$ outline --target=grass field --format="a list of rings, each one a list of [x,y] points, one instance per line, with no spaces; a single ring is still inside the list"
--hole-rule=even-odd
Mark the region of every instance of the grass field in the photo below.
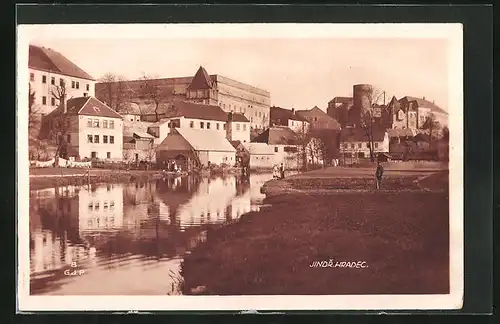
[[[415,191],[392,192],[346,193],[340,196],[333,193],[288,194],[280,195],[267,199],[270,207],[244,215],[238,223],[209,232],[207,242],[196,248],[183,262],[184,294],[190,294],[192,288],[205,285],[207,294],[231,295],[274,294],[443,294],[449,293],[449,205],[447,192]],[[309,267],[313,261],[330,261],[366,262],[367,268],[335,268]],[[447,172],[426,178],[426,186],[440,187]],[[300,185],[300,180],[295,180],[296,185]]]

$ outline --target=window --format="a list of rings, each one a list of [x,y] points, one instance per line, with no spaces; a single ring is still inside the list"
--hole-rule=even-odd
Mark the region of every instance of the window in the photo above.
[[[243,131],[246,131],[246,126],[248,125],[244,124],[243,125]]]
[[[103,135],[103,143],[106,143],[104,144],[108,143],[108,136],[107,135]]]
[[[53,96],[51,99],[51,105],[54,106],[55,106],[55,99]]]
[[[216,129],[219,130],[220,129],[220,125],[218,122],[216,125]]]
[[[67,143],[71,143],[71,135],[69,134],[67,134]]]
[[[374,147],[377,148],[378,148],[378,143],[374,143]]]
[[[366,148],[370,148],[370,144],[368,141],[366,144]]]
[[[278,152],[278,148],[277,145],[274,149],[275,152]]]
[[[44,75],[42,77],[42,83],[45,83],[43,84],[47,83],[47,77],[48,76]]]
[[[93,202],[90,202],[88,205],[88,209],[89,211],[93,211]]]
[[[91,151],[91,158],[97,158],[97,152],[93,151],[92,153]]]
[[[194,121],[190,121],[190,125],[189,123],[190,127],[190,128],[194,128]]]
[[[236,123],[236,131],[240,131],[240,124]]]
[[[358,147],[359,149],[362,148],[362,143],[358,143]]]
[[[34,81],[34,73],[30,73],[30,81]]]
[[[110,120],[108,126],[108,128],[113,129],[114,129],[114,121],[112,120]]]
[[[64,81],[61,77],[60,80],[59,84],[61,87],[64,86]]]
[[[75,86],[75,81],[72,81],[71,85],[71,89],[72,87],[74,90]]]
[[[203,129],[204,129],[204,122],[200,122],[200,128]]]
[[[114,136],[109,136],[109,140],[110,144],[114,144]]]
[[[92,127],[92,119],[90,118],[88,118],[87,123],[87,127]]]
[[[291,126],[294,126],[294,121],[291,121]]]
[[[262,114],[259,110],[258,116],[261,117],[262,115]]]
[[[99,120],[98,119],[94,119],[93,122],[93,127],[98,128],[100,127],[99,122]]]
[[[45,96],[43,96],[42,99],[42,104],[45,105],[46,105],[47,101],[47,97]]]
[[[88,84],[86,84],[86,91],[90,91],[90,85]]]
[[[102,125],[103,128],[108,128],[108,121],[107,120],[103,120]],[[133,121],[132,118],[131,121]]]
[[[352,143],[351,146],[352,149],[356,148],[355,147],[354,143]]]
[[[55,85],[55,77],[51,77],[51,85]]]
[[[82,96],[87,97],[88,95],[88,93],[86,92],[82,94],[84,95]]]
[[[111,153],[109,152],[107,152],[107,159],[110,159],[111,157]]]
[[[76,89],[79,89],[79,82],[77,81],[75,85],[76,85]]]
[[[94,206],[94,210],[98,211],[100,209],[100,205],[99,202],[96,202]],[[97,222],[99,222],[99,220],[97,217]]]
[[[226,123],[223,124],[223,128],[225,131],[226,127]]]
[[[210,124],[211,123],[207,122],[207,129],[210,129]]]
[[[89,135],[87,136],[88,140],[88,143],[93,143],[93,135]]]
[[[94,143],[99,143],[99,135],[94,135]]]

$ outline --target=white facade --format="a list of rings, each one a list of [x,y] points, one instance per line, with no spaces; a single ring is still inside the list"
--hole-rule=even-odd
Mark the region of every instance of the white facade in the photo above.
[[[79,155],[81,159],[88,158],[96,158],[106,160],[123,160],[123,121],[119,118],[115,118],[95,116],[79,115],[78,126],[78,138],[76,139],[71,138],[71,145],[77,144]]]
[[[274,164],[279,164],[283,163],[286,169],[295,169],[299,168],[301,164],[300,161],[300,157],[299,150],[300,152],[300,147],[296,145],[268,145],[273,148],[274,152]]]
[[[296,120],[288,119],[288,127],[298,134],[302,134],[306,133],[309,127],[309,123],[305,121],[300,121]]]
[[[223,164],[234,165],[236,161],[236,153],[227,151],[196,151],[201,163],[207,167],[209,161],[211,165],[214,164],[218,165]]]
[[[370,157],[369,142],[365,141],[345,141],[341,143],[340,149],[340,153],[348,156],[350,155],[356,157],[366,158]],[[389,152],[389,140],[388,133],[386,132],[382,141],[373,141],[374,149],[374,153],[386,152],[385,153]]]
[[[29,68],[29,78],[31,87],[35,94],[35,108],[40,113],[45,115],[49,113],[59,106],[58,100],[53,96],[53,92],[57,92],[57,88],[60,87],[61,82],[64,82],[68,99],[79,97],[89,96],[93,97],[95,94],[95,81],[91,80],[68,76],[50,72]]]

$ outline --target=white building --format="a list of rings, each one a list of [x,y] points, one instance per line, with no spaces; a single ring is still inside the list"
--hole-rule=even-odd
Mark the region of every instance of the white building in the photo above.
[[[252,142],[259,143],[265,143],[274,151],[274,163],[279,164],[283,163],[286,169],[296,169],[300,167],[300,140],[296,133],[288,127],[284,126],[275,126],[269,128],[255,138]]]
[[[161,164],[173,160],[184,170],[202,166],[227,164],[225,165],[234,165],[236,162],[236,150],[226,138],[225,135],[215,131],[208,131],[201,129],[195,129],[179,127],[180,128],[172,127],[168,135],[158,147],[156,153],[156,161]]]
[[[275,155],[274,148],[266,143],[250,142],[245,143],[241,142],[239,147],[243,148],[244,152],[248,155],[247,160],[248,158],[249,168],[251,169],[268,168],[272,168],[277,162]]]
[[[65,150],[68,157],[73,157],[76,159],[82,159],[89,158],[107,160],[122,160],[123,138],[123,125],[122,116],[100,101],[93,97],[80,97],[68,100],[66,103],[61,105],[43,118],[40,134],[41,138],[52,138],[66,143]]]
[[[346,158],[370,158],[370,148],[369,141],[364,129],[358,128],[344,128],[341,132],[341,142],[340,151],[342,156]],[[374,129],[372,133],[373,139],[373,150],[374,154],[383,153],[389,153],[389,137],[387,131],[383,130],[376,130]]]
[[[35,93],[35,110],[44,116],[54,110],[60,103],[58,99],[54,94],[58,94],[63,86],[65,89],[67,99],[72,98],[90,96],[94,96],[95,90],[95,79],[60,53],[52,49],[34,45],[30,45],[28,66],[29,74],[29,82],[31,87],[31,91]]]

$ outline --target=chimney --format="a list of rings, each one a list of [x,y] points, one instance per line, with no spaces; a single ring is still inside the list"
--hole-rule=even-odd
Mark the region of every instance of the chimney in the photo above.
[[[425,96],[423,96],[422,99],[425,100]]]
[[[294,108],[291,109],[292,115],[296,114],[295,113],[295,112]]]

